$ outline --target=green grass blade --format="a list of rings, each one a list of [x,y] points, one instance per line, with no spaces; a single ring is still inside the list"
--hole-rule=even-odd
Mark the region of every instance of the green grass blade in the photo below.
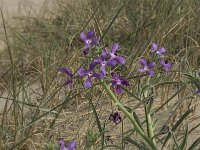
[[[126,3],[126,1],[125,1],[118,11],[117,13],[112,20],[106,30],[103,34],[100,39],[101,42],[111,27],[114,22],[118,16],[120,12],[121,12],[124,7]]]
[[[175,145],[177,149],[178,150],[182,150],[179,146],[173,132],[171,132],[173,141],[174,141]]]
[[[187,124],[186,128],[183,140],[179,147],[180,147],[181,150],[184,149],[187,143],[188,135],[188,126]]]
[[[104,129],[101,127],[101,123],[99,118],[95,107],[92,101],[92,97],[88,97],[90,98],[88,99],[93,111],[93,115],[94,114],[97,125],[99,132],[100,136],[101,134],[102,140],[101,138],[102,142],[101,140],[102,144],[101,142],[103,148],[104,144],[104,132],[103,134]]]
[[[176,131],[176,129],[180,126],[183,121],[184,120],[185,120],[188,115],[194,110],[190,109],[188,110],[187,110],[175,124],[172,128],[171,130],[172,132]],[[170,138],[171,136],[171,134],[170,131],[164,142],[162,148],[162,150]]]
[[[200,137],[197,139],[196,139],[194,143],[190,146],[188,150],[195,150],[199,149],[199,147],[197,149],[197,146],[199,146],[200,143]]]

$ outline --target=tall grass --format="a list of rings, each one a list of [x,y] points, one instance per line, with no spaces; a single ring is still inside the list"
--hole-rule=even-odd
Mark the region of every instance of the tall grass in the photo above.
[[[163,116],[162,120],[158,115],[157,129],[161,128],[164,123],[168,123],[173,131],[177,131],[176,133],[168,134],[163,141],[167,144],[169,138],[174,147],[183,149],[199,142],[194,143],[199,136],[195,137],[192,133],[199,132],[199,114],[194,111],[199,102],[199,98],[194,95],[192,86],[188,86],[190,79],[181,74],[190,72],[194,77],[194,70],[199,69],[200,65],[200,37],[199,24],[200,4],[199,0],[176,0],[172,1],[164,0],[155,0],[151,1],[145,0],[67,0],[69,1],[58,0],[48,15],[33,17],[20,18],[15,26],[10,25],[3,21],[7,47],[0,55],[2,64],[0,68],[2,71],[0,83],[1,83],[1,101],[6,103],[2,107],[0,114],[0,149],[44,149],[49,142],[56,141],[62,138],[69,140],[76,139],[78,142],[78,149],[100,149],[104,143],[100,140],[105,139],[107,135],[112,135],[112,138],[115,143],[121,143],[114,146],[124,149],[134,149],[137,144],[133,138],[139,138],[125,120],[122,124],[115,127],[111,125],[107,127],[105,122],[113,108],[103,89],[99,88],[86,89],[78,88],[72,92],[69,89],[62,86],[66,77],[59,73],[60,66],[66,66],[75,72],[81,64],[80,62],[84,60],[82,53],[82,43],[79,37],[80,31],[87,31],[94,29],[101,38],[101,42],[105,45],[111,46],[114,42],[120,43],[120,47],[124,49],[122,55],[126,56],[127,64],[123,71],[125,76],[129,78],[134,86],[125,90],[128,95],[124,94],[119,97],[125,105],[135,107],[136,113],[141,114],[141,118],[145,118],[141,108],[142,103],[138,99],[140,92],[140,84],[146,81],[138,79],[136,71],[139,58],[149,56],[150,44],[155,41],[162,45],[167,49],[168,59],[174,64],[173,68],[174,72],[167,78],[164,77],[153,81],[157,86],[157,99],[155,108],[155,112]],[[194,139],[185,144],[184,140],[189,139],[191,135]]]

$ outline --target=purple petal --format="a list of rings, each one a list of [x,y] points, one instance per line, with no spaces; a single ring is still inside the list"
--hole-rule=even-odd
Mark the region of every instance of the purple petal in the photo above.
[[[170,63],[166,64],[166,66],[170,68],[172,65],[173,64]]]
[[[147,71],[144,69],[138,69],[137,71],[141,73],[143,73]]]
[[[72,142],[68,145],[67,150],[74,150],[74,149],[76,146],[77,145],[75,141]]]
[[[117,83],[116,84],[116,80],[111,80],[112,86],[113,89],[114,87]]]
[[[126,60],[122,57],[120,56],[116,56],[115,59],[118,63],[123,64],[121,65],[125,64]]]
[[[166,50],[165,49],[163,46],[161,49],[160,47],[159,54],[164,54]]]
[[[142,58],[140,61],[140,64],[144,66],[145,68],[147,65],[147,61],[146,60]]]
[[[112,72],[111,75],[113,79],[117,78],[118,76],[116,73]]]
[[[89,49],[84,49],[83,47],[84,51],[83,49],[83,53],[85,56],[89,53]]]
[[[91,31],[87,33],[87,39],[93,39],[95,36],[95,32],[93,31]]]
[[[81,67],[77,72],[79,76],[83,77],[88,74],[88,71],[84,69]]]
[[[155,64],[155,62],[151,62],[148,64],[148,68],[151,68],[149,69],[154,68]]]
[[[95,67],[97,64],[96,62],[92,62],[89,66],[89,70],[92,71]]]
[[[161,60],[160,63],[162,66],[165,66],[165,61],[163,60]]]
[[[166,64],[164,60],[161,60],[160,63],[164,68],[165,73],[166,72],[169,72],[169,68],[173,65],[170,63],[168,63]]]
[[[165,72],[169,72],[169,67],[168,66],[164,66],[164,68]]]
[[[85,80],[84,85],[86,88],[90,88],[92,85],[91,77],[89,77]]]
[[[91,45],[95,45],[99,44],[99,39],[94,39],[91,43]]]
[[[73,90],[74,86],[73,88],[73,83],[71,81],[69,85],[70,90]]]
[[[102,65],[101,68],[101,70],[105,76],[106,74],[106,65]]]
[[[103,79],[105,75],[102,71],[99,73],[99,74],[94,72],[92,76],[92,77],[96,77],[98,79]]]
[[[116,90],[116,94],[118,94],[118,95],[122,93],[122,89],[121,85],[117,85]]]
[[[129,80],[123,79],[121,83],[126,86],[130,86],[129,82],[127,81]]]
[[[111,55],[111,52],[106,48],[105,47],[105,52],[109,55]]]
[[[60,146],[60,149],[63,150],[65,149],[65,144],[64,140],[60,140],[59,142]]]
[[[117,112],[110,114],[109,119],[109,120],[113,121],[116,125],[122,121],[122,118],[119,112]]]
[[[71,77],[74,75],[72,73],[68,68],[62,67],[61,66],[60,71],[63,73],[65,73]]]
[[[70,79],[69,78],[66,82],[65,81],[63,85],[65,86],[69,84],[71,84],[69,83],[73,81]]]
[[[95,58],[93,62],[96,63],[100,63],[100,65],[103,61],[99,58]]]
[[[115,53],[116,51],[119,47],[118,43],[114,43],[112,47],[112,53]]]
[[[104,50],[101,55],[102,60],[107,60],[105,59],[109,56],[108,55]]]
[[[109,65],[114,67],[116,64],[116,60],[115,59],[111,59],[106,63]]]
[[[91,46],[91,44],[85,44],[85,47],[84,45],[83,50],[89,49]]]
[[[108,54],[107,55],[106,51],[103,51],[101,55],[102,58],[105,59],[107,58]]]
[[[151,75],[149,76],[154,76],[154,72],[150,70],[145,71],[147,72],[147,74]]]
[[[171,67],[173,65],[170,63],[165,63],[165,60],[161,60],[160,63],[163,67],[164,66]]]
[[[153,52],[157,51],[158,47],[156,43],[152,43],[151,48],[152,46],[152,52]]]
[[[117,121],[119,118],[120,114],[117,112],[115,113],[114,113],[113,117],[114,121]]]
[[[80,34],[80,38],[85,42],[87,39],[84,32],[81,32]]]

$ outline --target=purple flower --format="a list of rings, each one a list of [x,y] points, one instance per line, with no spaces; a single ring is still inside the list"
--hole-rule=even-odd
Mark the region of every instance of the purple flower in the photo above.
[[[163,47],[159,49],[158,50],[158,45],[156,43],[152,43],[151,48],[152,46],[152,52],[154,52],[159,55],[160,55],[160,56],[164,54],[166,50],[165,49],[164,47]]]
[[[120,64],[123,64],[121,65],[125,64],[126,60],[122,57],[117,55],[116,52],[117,51],[119,47],[118,43],[114,43],[112,47],[112,50],[110,51],[106,49],[106,52],[109,56],[110,54],[110,58],[111,57],[109,61],[113,64],[117,62]]]
[[[116,63],[113,61],[109,61],[105,60],[107,59],[107,53],[103,52],[101,56],[101,58],[96,58],[94,59],[94,63],[100,64],[101,66],[101,70],[105,77],[106,73],[106,66],[110,65],[111,66],[115,66]]]
[[[111,73],[112,78],[111,82],[112,84],[112,88],[115,89],[116,94],[120,94],[122,91],[122,85],[126,86],[130,86],[130,85],[127,79],[124,78],[119,76],[115,73]]]
[[[114,122],[116,125],[120,123],[122,120],[122,118],[119,112],[117,112],[110,114],[109,119],[109,120]]]
[[[99,39],[96,38],[96,35],[94,31],[91,31],[87,33],[87,34],[86,36],[84,32],[82,32],[80,33],[80,37],[83,41],[85,44],[84,48],[83,49],[83,54],[86,55],[89,53],[89,50],[91,46],[96,45],[99,43]]]
[[[103,74],[101,73],[99,74],[95,73],[94,68],[96,65],[96,63],[92,62],[94,63],[91,63],[88,70],[86,70],[81,67],[78,71],[78,75],[82,77],[87,76],[87,78],[84,83],[84,85],[87,89],[88,88],[92,86],[92,78],[95,77],[99,79],[102,79],[103,78]]]
[[[146,63],[148,62],[146,60],[142,58],[140,61],[140,64],[144,67],[140,69],[138,69],[138,72],[142,73],[145,72],[151,76],[155,75],[154,74],[154,72],[150,69],[154,68],[155,64],[155,62]]]
[[[75,141],[73,141],[70,143],[69,144],[66,148],[64,140],[60,140],[59,142],[60,146],[60,150],[74,150],[74,149],[76,146],[77,145]]]
[[[66,82],[65,81],[63,85],[65,85],[63,86],[69,85],[69,86],[72,91],[73,87],[73,79],[72,81],[73,75],[72,73],[68,68],[62,67],[61,66],[60,70],[62,73],[66,73],[66,74],[68,78]]]
[[[165,60],[161,60],[160,63],[164,68],[165,73],[166,72],[169,72],[169,70],[172,65],[171,63],[166,63]]]

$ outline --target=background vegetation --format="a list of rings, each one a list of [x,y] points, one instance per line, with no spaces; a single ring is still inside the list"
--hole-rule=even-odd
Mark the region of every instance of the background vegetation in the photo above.
[[[127,62],[126,68],[124,68],[124,76],[131,78],[137,76],[138,61],[140,57],[149,57],[150,46],[152,42],[156,42],[166,48],[169,61],[173,62],[173,68],[174,72],[167,80],[173,83],[159,87],[157,99],[155,107],[163,106],[160,113],[164,118],[168,118],[171,111],[171,104],[178,103],[177,107],[169,122],[171,129],[178,119],[191,108],[193,110],[181,124],[178,131],[177,136],[180,135],[177,142],[180,143],[184,137],[180,133],[184,133],[188,124],[189,128],[187,133],[191,133],[192,141],[187,142],[185,148],[191,146],[194,141],[199,138],[199,113],[196,109],[200,99],[195,95],[195,85],[184,87],[181,82],[190,83],[182,74],[189,72],[194,75],[194,70],[198,70],[200,66],[200,51],[199,47],[200,41],[200,0],[176,0],[172,1],[166,0],[70,0],[60,0],[54,3],[53,10],[42,15],[34,17],[31,16],[18,19],[15,25],[9,25],[4,22],[6,34],[3,36],[7,45],[4,51],[0,53],[1,64],[0,67],[0,76],[1,99],[3,106],[0,115],[0,149],[44,149],[51,140],[57,143],[58,140],[63,138],[70,141],[74,138],[78,143],[78,149],[86,149],[90,147],[98,150],[99,144],[99,132],[96,120],[106,120],[112,111],[108,98],[104,93],[103,89],[95,88],[87,90],[80,89],[73,93],[63,87],[65,76],[59,73],[60,66],[66,66],[75,72],[84,58],[81,49],[83,45],[79,37],[80,31],[89,31],[94,29],[101,38],[101,42],[109,47],[114,43],[118,42],[123,50],[122,54],[126,56]],[[108,133],[117,144],[124,140],[122,134],[130,128],[124,121],[124,125],[115,126],[110,125],[113,130]],[[134,106],[138,103],[130,94],[135,92],[134,85],[127,90],[130,91],[129,96],[122,94],[121,98],[125,104]],[[129,142],[125,149],[134,148]],[[162,126],[165,121],[161,120],[158,129]],[[137,112],[143,114],[142,110],[138,107]],[[137,83],[137,81],[133,81],[133,85]]]

